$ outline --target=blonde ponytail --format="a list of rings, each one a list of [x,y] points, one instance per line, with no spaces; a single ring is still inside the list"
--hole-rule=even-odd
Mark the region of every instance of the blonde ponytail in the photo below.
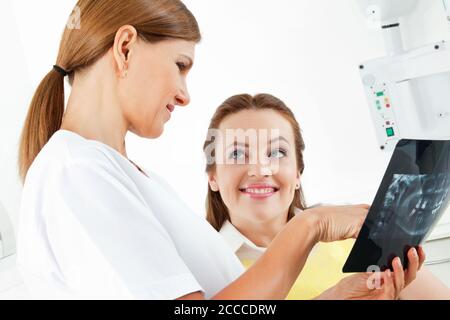
[[[56,70],[52,69],[41,82],[38,87],[31,102],[22,133],[19,151],[19,175],[23,183],[29,168],[39,152],[52,136],[61,126],[62,120],[64,113],[64,76]]]

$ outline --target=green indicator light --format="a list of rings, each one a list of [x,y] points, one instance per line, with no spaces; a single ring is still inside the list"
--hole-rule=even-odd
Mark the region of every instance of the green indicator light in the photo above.
[[[386,128],[386,132],[388,137],[391,137],[395,135],[394,130],[392,127],[388,127],[390,128]]]
[[[384,96],[384,92],[380,91],[382,92],[378,92],[376,93],[377,97],[379,97]]]

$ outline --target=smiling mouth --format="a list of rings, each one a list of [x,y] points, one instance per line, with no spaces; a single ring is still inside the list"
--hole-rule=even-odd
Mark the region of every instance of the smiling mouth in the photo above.
[[[242,188],[238,189],[244,194],[256,199],[267,198],[273,195],[280,190],[279,189],[279,188],[272,186],[249,186],[251,187]]]

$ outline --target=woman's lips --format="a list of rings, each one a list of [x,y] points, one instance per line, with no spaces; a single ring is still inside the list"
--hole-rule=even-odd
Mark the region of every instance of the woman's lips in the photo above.
[[[249,186],[244,188],[240,188],[240,191],[246,195],[253,199],[265,199],[270,197],[276,193],[277,191],[278,193],[279,188],[274,186],[268,185],[251,185]]]
[[[175,107],[174,105],[168,104],[166,107],[169,111],[171,113],[174,111]]]

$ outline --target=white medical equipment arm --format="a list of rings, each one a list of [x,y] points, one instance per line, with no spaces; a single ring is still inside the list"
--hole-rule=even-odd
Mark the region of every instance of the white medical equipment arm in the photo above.
[[[383,33],[388,56],[364,62],[359,67],[379,145],[382,150],[392,150],[398,140],[403,138],[428,139],[450,139],[450,48],[446,42],[442,41],[408,51],[404,51],[400,25],[401,18],[413,12],[416,8],[418,0],[358,0],[358,4],[372,26],[379,28]]]
[[[366,16],[367,20],[373,27],[378,28],[383,31],[383,36],[386,46],[386,48],[389,54],[396,54],[404,52],[400,24],[400,18],[413,12],[417,5],[418,0],[358,0],[358,3],[362,12]]]

